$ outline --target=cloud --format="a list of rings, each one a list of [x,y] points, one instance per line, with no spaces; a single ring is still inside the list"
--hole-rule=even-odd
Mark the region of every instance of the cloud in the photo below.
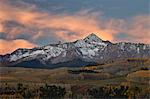
[[[138,15],[140,16],[133,17],[129,23],[128,21],[128,25],[126,31],[125,29],[125,33],[127,33],[130,37],[131,41],[135,42],[139,42],[150,43],[150,16],[146,15]]]
[[[15,50],[19,48],[32,48],[36,46],[36,44],[34,44],[28,41],[22,39],[12,40],[8,40],[0,39],[0,54],[3,54],[10,53]]]
[[[38,31],[36,35],[32,37],[35,41],[37,39],[44,36],[43,35],[42,33],[44,33],[42,31]]]
[[[97,19],[93,16],[94,17],[88,16],[88,14],[83,15],[85,16],[78,15],[74,15],[70,16],[71,15],[65,15],[60,17],[59,15],[57,18],[57,16],[53,18],[49,21],[52,24],[46,24],[44,23],[46,27],[50,27],[51,28],[56,29],[55,33],[57,36],[58,37],[63,39],[67,41],[72,41],[76,39],[80,39],[84,37],[90,33],[97,33],[98,36],[105,40],[111,40],[113,39],[112,32],[114,32],[114,31],[106,29],[104,29],[100,26],[98,22],[99,22],[101,21]],[[72,35],[68,35],[71,33],[72,33]]]
[[[10,29],[7,28],[9,27],[6,27],[7,29],[4,28],[2,32],[9,34],[8,37],[9,38],[13,39],[14,38],[18,35],[24,33],[28,33],[33,35],[33,39],[37,39],[41,36],[45,34],[41,32],[45,29],[48,29],[52,31],[53,31],[56,36],[56,38],[61,39],[68,41],[72,41],[76,39],[81,38],[86,35],[93,32],[97,33],[101,38],[105,40],[107,39],[112,40],[113,38],[112,33],[111,35],[112,30],[104,29],[99,25],[100,22],[101,21],[96,18],[97,17],[99,13],[91,12],[89,14],[89,10],[85,10],[77,12],[72,15],[66,14],[58,14],[46,13],[38,11],[34,5],[34,7],[30,7],[27,9],[18,8],[13,6],[6,2],[5,7],[1,6],[0,11],[1,16],[0,19],[5,22],[8,21],[14,21],[25,27],[21,27],[17,26]],[[38,31],[32,31],[31,29],[41,30],[40,31],[40,35],[40,36],[37,36],[39,33]],[[74,33],[74,35],[66,35],[69,33]],[[66,30],[65,31],[65,32],[62,31]]]
[[[55,39],[67,41],[73,41],[77,39],[80,39],[84,37],[90,33],[95,33],[101,38],[105,40],[116,41],[119,39],[114,36],[118,34],[124,33],[128,34],[133,42],[140,42],[149,43],[149,21],[150,19],[148,15],[134,16],[136,17],[129,18],[125,20],[126,19],[113,19],[115,18],[106,19],[102,18],[102,17],[101,13],[97,12],[91,11],[91,9],[82,10],[77,12],[72,13],[74,14],[62,13],[56,14],[48,12],[43,12],[41,11],[34,5],[17,0],[15,1],[19,4],[17,5],[12,5],[12,2],[11,2],[7,0],[2,0],[0,4],[0,32],[6,33],[6,39],[15,39],[19,36],[17,35],[25,34],[29,36],[28,40],[35,42],[35,41],[41,37],[54,35]],[[49,30],[49,34],[44,32],[46,31],[44,30]],[[71,33],[72,35],[69,34]]]
[[[80,39],[86,36],[91,33],[96,33],[101,39],[105,40],[109,40],[114,42],[118,41],[126,41],[137,42],[150,43],[150,27],[150,18],[148,15],[144,15],[134,16],[131,18],[126,19],[104,18],[101,12],[94,12],[94,11],[90,9],[86,9],[75,12],[71,14],[69,13],[59,13],[45,12],[40,10],[35,5],[24,2],[20,0],[10,1],[12,0],[0,0],[0,35],[3,33],[4,36],[2,41],[1,39],[1,44],[2,44],[8,41],[8,42],[13,41],[20,39],[26,39],[26,42],[30,43],[31,42],[37,43],[40,39],[45,37],[45,41],[48,39],[53,39],[67,41],[73,41],[77,39]],[[122,39],[117,37],[118,34],[127,34],[127,37],[123,40]],[[8,45],[7,49],[9,53],[12,49],[13,50],[10,45],[10,48]],[[20,38],[17,37],[22,37]]]
[[[0,3],[0,32],[6,33],[6,39],[14,39],[19,35],[25,33],[28,35],[28,34],[32,35],[31,34],[33,35],[37,32],[32,31],[35,29],[31,27],[30,26],[32,25],[28,26],[27,21],[28,23],[33,19],[32,17],[37,15],[35,14],[31,14],[35,11],[32,10],[36,9],[31,5],[27,3],[25,3],[19,0],[12,1],[8,0],[1,0]]]

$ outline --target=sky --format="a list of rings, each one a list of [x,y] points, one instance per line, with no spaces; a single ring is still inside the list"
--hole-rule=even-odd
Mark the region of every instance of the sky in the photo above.
[[[92,33],[94,33],[102,39],[104,40],[108,40],[115,43],[118,42],[124,42],[143,43],[150,44],[150,15],[149,17],[150,9],[150,0],[0,0],[0,54],[10,53],[19,48],[31,48],[59,42],[59,41],[66,42],[74,41],[78,39],[81,39]]]

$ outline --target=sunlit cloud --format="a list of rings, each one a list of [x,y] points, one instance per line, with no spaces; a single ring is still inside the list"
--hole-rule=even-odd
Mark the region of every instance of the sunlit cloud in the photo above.
[[[19,48],[32,48],[36,46],[36,44],[34,44],[28,41],[22,39],[12,40],[8,40],[0,39],[0,54],[3,54],[10,53],[15,50]]]
[[[92,14],[88,13],[89,12],[84,10],[78,12],[73,15],[66,14],[54,15],[50,13],[44,13],[36,11],[33,12],[32,10],[17,9],[15,8],[11,9],[11,5],[6,5],[8,6],[0,10],[1,17],[0,18],[3,20],[1,21],[12,20],[24,25],[26,27],[41,29],[49,28],[51,30],[56,30],[54,29],[58,30],[53,33],[60,38],[69,41],[76,39],[81,38],[86,35],[93,32],[97,33],[102,39],[106,40],[112,40],[113,38],[112,33],[111,35],[112,30],[102,29],[99,23],[100,23],[100,20],[99,20],[95,17],[99,14],[93,12]],[[10,31],[5,31],[11,35],[8,35],[13,37],[14,36],[19,34],[17,33],[21,33],[25,31],[25,30],[22,29],[27,29],[29,28],[25,28],[21,29],[22,28],[12,27],[14,28]],[[73,36],[69,37],[71,36],[63,33],[62,34],[62,29],[66,30],[69,32],[73,32],[76,37],[77,38],[72,38]],[[38,35],[36,31],[33,35]],[[40,35],[45,35],[41,33],[40,33]],[[37,38],[39,36],[37,36],[33,38]],[[65,36],[61,35],[63,34],[67,36]],[[59,32],[60,34],[60,35],[58,34]],[[12,13],[9,13],[10,12]],[[11,16],[13,17],[10,17]]]
[[[129,38],[133,39],[130,41],[135,42],[139,42],[150,43],[150,16],[146,15],[139,15],[141,16],[137,16],[133,18],[132,18],[131,22],[127,23],[129,24],[127,30],[124,32],[126,33],[130,36],[132,36]]]

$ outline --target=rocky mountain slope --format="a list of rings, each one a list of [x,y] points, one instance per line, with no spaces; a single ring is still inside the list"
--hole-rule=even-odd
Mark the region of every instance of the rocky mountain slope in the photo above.
[[[91,34],[85,38],[74,42],[70,42],[59,44],[50,44],[45,46],[33,48],[34,49],[18,49],[10,54],[2,55],[0,57],[0,65],[3,66],[18,66],[36,68],[51,68],[64,66],[71,67],[83,66],[88,65],[99,64],[103,63],[107,61],[111,61],[116,60],[128,58],[150,58],[150,45],[148,44],[124,43],[126,42],[114,43],[109,42],[111,41],[104,41],[97,36],[93,33]]]

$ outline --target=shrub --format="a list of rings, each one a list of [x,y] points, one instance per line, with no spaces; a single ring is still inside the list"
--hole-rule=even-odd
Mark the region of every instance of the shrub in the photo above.
[[[46,86],[40,87],[40,93],[41,91],[40,96],[40,97],[45,98],[58,98],[65,97],[63,96],[67,93],[66,92],[65,88],[61,88],[60,86],[58,87],[54,85],[52,86],[50,86],[46,84],[44,85]]]

